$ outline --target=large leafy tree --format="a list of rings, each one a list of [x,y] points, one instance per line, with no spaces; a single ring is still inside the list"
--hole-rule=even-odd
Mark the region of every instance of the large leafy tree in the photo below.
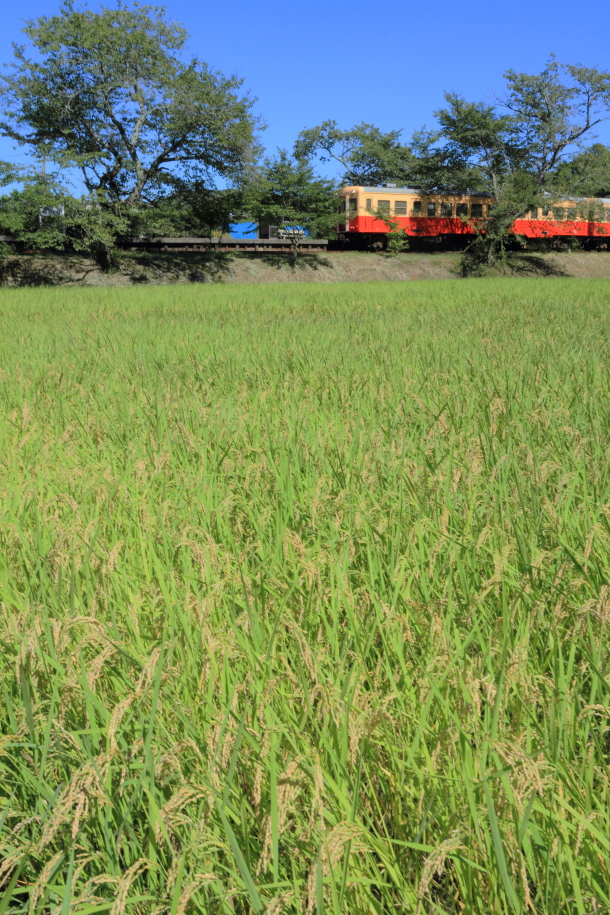
[[[338,219],[335,186],[332,181],[318,177],[307,160],[291,157],[286,150],[279,150],[275,157],[266,159],[256,179],[247,190],[244,206],[246,212],[262,226],[269,225],[303,230],[316,237],[329,237],[334,233]],[[295,244],[294,253],[298,250]]]
[[[383,132],[373,125],[363,123],[348,130],[339,129],[335,121],[328,120],[316,127],[302,130],[295,145],[295,155],[299,158],[310,158],[317,155],[322,162],[334,162],[341,167],[341,180],[347,184],[376,186],[386,182],[405,184],[412,180],[414,172],[414,156],[409,146],[400,142],[400,131]]]
[[[506,74],[507,90],[504,98],[494,104],[468,102],[456,94],[446,93],[447,106],[436,112],[439,128],[436,132],[422,132],[416,138],[415,148],[418,155],[418,168],[428,184],[462,190],[468,185],[493,193],[496,203],[484,232],[479,233],[468,257],[491,265],[504,250],[514,220],[524,216],[532,206],[544,206],[554,194],[584,193],[586,189],[578,179],[578,169],[571,172],[568,166],[581,155],[596,126],[607,119],[610,106],[610,73],[580,66],[564,65],[552,58],[540,74],[530,75],[509,70]]]
[[[47,156],[63,166],[80,168],[88,192],[104,196],[115,209],[136,204],[142,199],[154,199],[171,177],[190,176],[211,183],[220,176],[226,181],[237,182],[255,155],[256,121],[252,113],[252,100],[241,92],[242,81],[234,77],[227,78],[196,58],[184,63],[181,56],[187,37],[185,29],[167,19],[163,7],[118,4],[115,8],[102,7],[99,12],[76,9],[72,0],[64,0],[57,15],[30,21],[24,30],[37,54],[29,57],[24,47],[15,48],[16,61],[8,75],[2,77],[1,89],[4,111],[0,131],[40,156]]]

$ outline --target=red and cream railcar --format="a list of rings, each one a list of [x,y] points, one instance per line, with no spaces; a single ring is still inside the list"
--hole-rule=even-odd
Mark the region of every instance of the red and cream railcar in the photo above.
[[[388,233],[388,225],[375,214],[387,215],[410,236],[424,238],[445,238],[474,235],[477,220],[485,220],[494,201],[493,195],[472,191],[461,194],[425,193],[418,189],[387,184],[381,187],[346,186],[340,191],[339,212],[342,219],[338,226],[339,236],[345,240],[364,241],[367,237],[380,239]],[[572,198],[541,208],[532,209],[525,217],[514,222],[514,234],[534,239],[575,237],[610,241],[610,198]]]

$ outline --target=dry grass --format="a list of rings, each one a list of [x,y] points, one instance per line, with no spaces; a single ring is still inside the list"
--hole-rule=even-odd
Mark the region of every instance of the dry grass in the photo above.
[[[608,281],[490,280],[463,283],[111,290],[3,291],[0,295],[0,680],[4,699],[0,721],[0,914],[187,913],[451,913],[568,915],[609,912],[610,543]]]

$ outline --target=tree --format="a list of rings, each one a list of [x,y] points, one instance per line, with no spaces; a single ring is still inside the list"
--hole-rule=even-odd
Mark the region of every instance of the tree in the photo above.
[[[367,211],[376,219],[384,223],[387,230],[387,234],[385,238],[385,253],[390,256],[395,256],[408,250],[409,248],[409,239],[406,229],[401,226],[399,220],[391,215],[390,210],[380,209],[375,209]],[[373,247],[379,246],[383,248],[383,242],[374,243]]]
[[[39,250],[62,252],[71,251],[91,254],[105,270],[115,266],[114,241],[117,234],[126,232],[126,220],[100,205],[94,195],[79,199],[74,198],[50,178],[22,174],[18,177],[24,185],[23,190],[14,190],[9,194],[0,196],[0,234],[9,233],[15,241]]]
[[[152,206],[142,202],[138,207],[129,211],[127,215],[129,222],[128,234],[148,236],[169,235],[204,237],[211,238],[215,236],[229,233],[232,223],[239,220],[243,204],[243,192],[241,188],[210,188],[201,180],[177,180],[172,183],[171,191],[162,197],[158,197]]]
[[[566,188],[569,192],[588,197],[600,198],[610,195],[610,148],[600,143],[595,143],[590,148],[579,154],[569,161],[561,164],[557,170],[556,185],[558,189]]]
[[[0,161],[0,187],[3,187],[15,181],[18,177],[18,173],[12,164]],[[4,241],[0,241],[0,259],[1,259],[12,253],[12,249]]]
[[[257,123],[252,114],[252,99],[239,93],[243,81],[234,77],[226,78],[196,58],[185,64],[179,59],[187,38],[184,28],[166,19],[163,8],[147,6],[129,8],[120,1],[114,10],[103,6],[99,13],[76,9],[73,0],[63,0],[58,15],[29,21],[24,31],[38,53],[38,59],[27,57],[24,47],[16,47],[12,73],[0,79],[5,118],[0,122],[0,132],[32,150],[35,155],[45,155],[60,165],[80,168],[88,193],[104,196],[118,213],[122,205],[134,206],[142,199],[154,199],[173,176],[188,176],[211,182],[218,176],[235,183],[253,160],[256,152],[255,133]]]
[[[245,209],[261,226],[270,225],[303,230],[316,237],[329,237],[333,235],[338,221],[337,208],[338,203],[334,182],[316,176],[312,167],[306,160],[290,157],[286,150],[280,150],[274,159],[266,159],[257,179],[246,192]],[[294,258],[298,250],[298,233],[292,233]]]
[[[571,182],[565,165],[576,159],[584,148],[584,138],[606,118],[610,103],[610,73],[580,66],[563,65],[552,58],[538,76],[506,71],[507,95],[495,105],[467,102],[455,93],[446,94],[447,107],[435,112],[440,127],[437,132],[421,133],[417,139],[419,170],[431,181],[460,192],[466,188],[465,182],[494,194],[496,203],[486,224],[478,226],[475,243],[466,256],[466,262],[493,264],[498,256],[502,256],[515,219],[523,217],[532,206],[548,206],[550,196],[578,191],[578,181]]]
[[[338,129],[335,121],[327,120],[322,125],[301,131],[295,145],[295,157],[300,158],[310,158],[317,154],[322,162],[336,161],[343,170],[341,181],[345,184],[377,186],[387,182],[407,184],[412,180],[414,159],[410,146],[399,143],[400,131],[381,132],[377,127],[363,123],[345,131]]]
[[[6,162],[0,161],[0,187],[3,187],[18,180],[20,173],[18,167]]]

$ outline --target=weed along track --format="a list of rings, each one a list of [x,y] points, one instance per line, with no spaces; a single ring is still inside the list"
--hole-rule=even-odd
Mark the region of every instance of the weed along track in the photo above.
[[[8,912],[260,913],[578,913],[610,911],[608,730],[610,723],[610,544],[608,280],[510,279],[455,282],[96,289],[0,290],[0,637],[2,645],[0,767],[0,910]]]

